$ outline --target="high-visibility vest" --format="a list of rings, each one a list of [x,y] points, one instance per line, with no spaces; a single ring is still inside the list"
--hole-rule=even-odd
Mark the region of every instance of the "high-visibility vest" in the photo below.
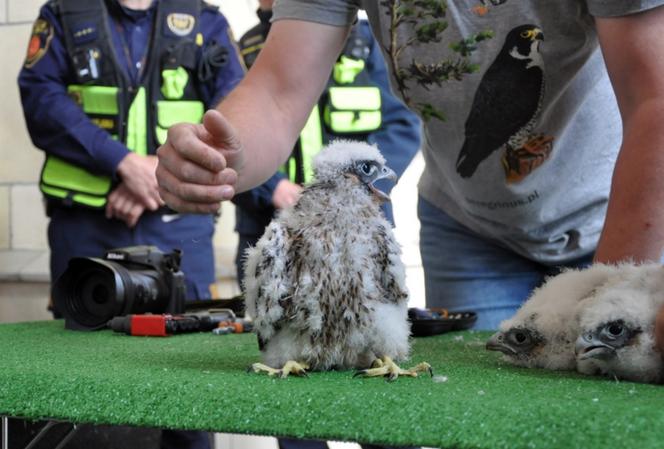
[[[199,80],[197,54],[201,53],[203,38],[199,30],[199,21],[202,4],[199,0],[159,0],[155,14],[154,25],[145,68],[146,75],[137,86],[133,85],[119,64],[113,46],[105,0],[57,0],[57,8],[64,32],[65,42],[77,79],[76,83],[68,86],[68,92],[93,122],[126,145],[128,149],[141,155],[146,155],[165,142],[168,128],[178,122],[200,123],[205,107],[199,96],[196,84]],[[42,168],[40,189],[47,198],[64,204],[100,208],[105,206],[108,195],[113,187],[113,180],[108,176],[93,173],[55,156],[48,155]],[[219,52],[228,51],[220,47]]]

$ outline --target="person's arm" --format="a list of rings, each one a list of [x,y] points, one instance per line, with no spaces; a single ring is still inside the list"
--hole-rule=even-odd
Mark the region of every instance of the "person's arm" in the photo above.
[[[648,11],[628,16],[612,18],[597,18],[596,23],[602,49],[609,73],[617,98],[623,122],[623,141],[614,172],[606,220],[595,256],[596,262],[615,262],[628,259],[636,261],[660,261],[664,244],[664,77],[664,40],[661,33],[664,26],[664,7],[658,7]]]
[[[206,112],[203,125],[179,124],[169,129],[168,140],[158,151],[160,161],[157,172],[162,197],[170,207],[180,211],[208,213],[218,210],[220,201],[230,199],[236,191],[241,192],[258,185],[267,180],[288,157],[300,131],[323,88],[347,34],[347,28],[294,20],[279,20],[273,24],[265,46],[247,76],[221,104],[218,110]]]

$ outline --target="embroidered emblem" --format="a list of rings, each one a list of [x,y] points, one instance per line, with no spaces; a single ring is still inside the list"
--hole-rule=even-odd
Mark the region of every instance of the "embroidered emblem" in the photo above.
[[[29,42],[27,53],[24,65],[27,68],[34,66],[47,52],[53,36],[53,28],[48,21],[41,19],[37,19],[33,25],[32,32]]]
[[[167,25],[170,31],[176,35],[181,37],[186,36],[190,34],[194,28],[195,24],[195,19],[192,15],[183,13],[172,13],[167,16]]]

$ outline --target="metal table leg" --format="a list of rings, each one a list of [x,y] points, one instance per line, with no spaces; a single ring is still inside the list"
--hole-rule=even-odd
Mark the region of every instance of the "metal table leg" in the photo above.
[[[60,424],[65,424],[72,426],[57,444],[54,449],[62,449],[75,434],[78,429],[78,424],[61,421],[49,420],[33,439],[28,443],[25,449],[32,449],[45,437],[52,428]],[[2,416],[2,449],[9,449],[8,439],[9,429],[9,417],[5,416]]]

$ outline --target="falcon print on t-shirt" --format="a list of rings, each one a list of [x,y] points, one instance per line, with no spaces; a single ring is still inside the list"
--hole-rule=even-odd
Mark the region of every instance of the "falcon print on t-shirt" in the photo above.
[[[501,161],[505,170],[507,182],[515,182],[520,181],[543,163],[550,155],[553,138],[539,134],[533,134],[544,96],[545,84],[543,62],[540,52],[540,45],[544,38],[542,31],[536,25],[521,25],[511,30],[507,35],[499,54],[484,74],[475,94],[470,112],[465,124],[465,140],[456,160],[456,171],[462,178],[471,178],[478,168],[490,155],[499,150],[504,151]]]

